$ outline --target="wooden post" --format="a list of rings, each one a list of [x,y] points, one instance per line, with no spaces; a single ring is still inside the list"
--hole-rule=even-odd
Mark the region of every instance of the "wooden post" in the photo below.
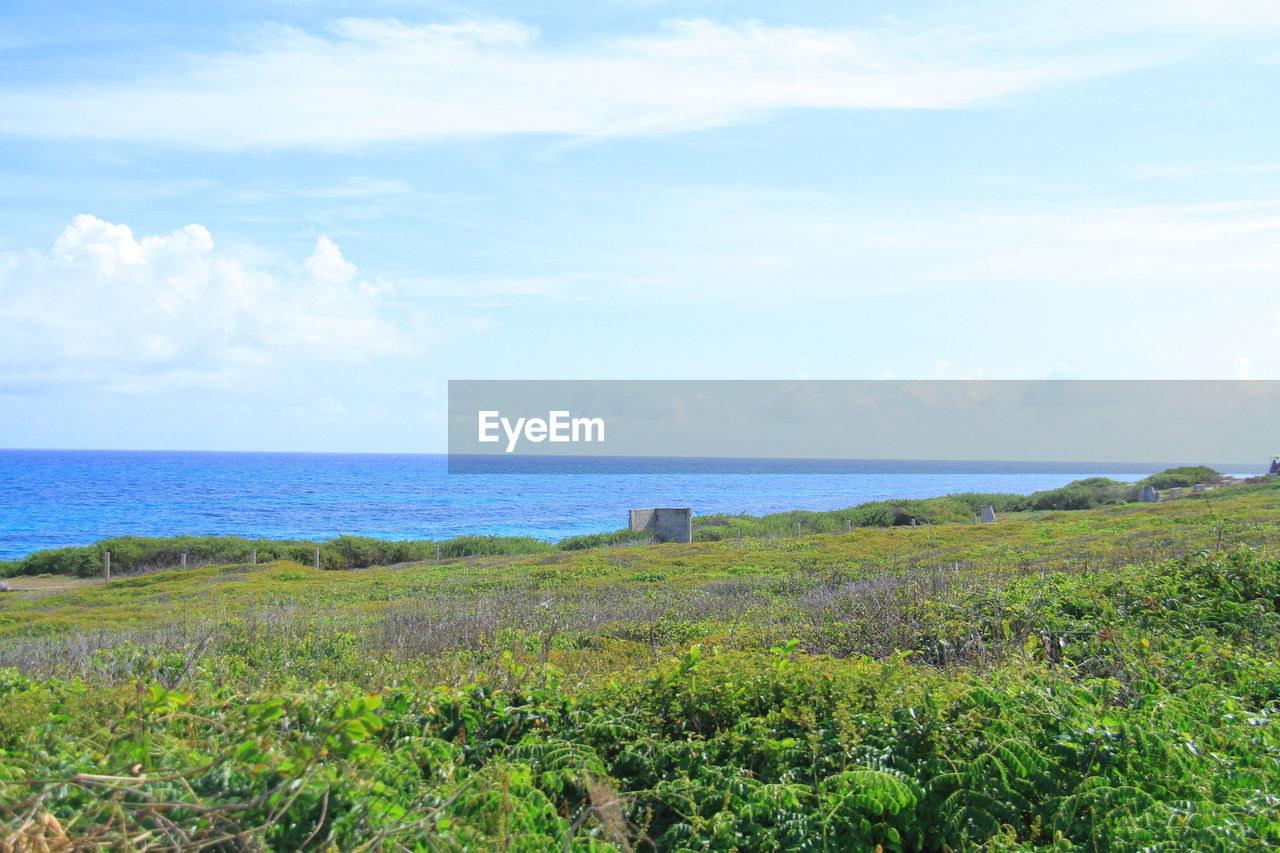
[[[320,550],[317,546],[314,550],[314,568],[319,570],[320,566]]]
[[[796,535],[799,536],[801,535],[801,524],[800,522],[796,522]]]
[[[973,522],[974,526],[979,524],[979,519],[978,515],[975,514],[973,517]]]
[[[251,552],[251,564],[257,565],[257,561],[258,553],[255,547]]]
[[[435,544],[435,558],[438,562],[441,558],[441,548],[439,544]]]
[[[185,570],[187,567],[187,552],[183,551],[180,556],[180,562],[181,568]]]
[[[111,577],[110,552],[108,551],[103,552],[103,558],[102,579],[105,581],[109,581]]]

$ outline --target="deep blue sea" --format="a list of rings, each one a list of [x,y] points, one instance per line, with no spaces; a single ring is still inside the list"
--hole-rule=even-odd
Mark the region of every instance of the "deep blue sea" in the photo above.
[[[686,464],[663,464],[662,460],[614,461],[607,471],[551,474],[449,474],[444,455],[242,453],[205,452],[0,450],[0,559],[14,559],[43,548],[88,544],[111,536],[232,535],[273,538],[326,538],[346,533],[392,539],[438,539],[463,534],[528,535],[549,540],[625,527],[628,508],[691,505],[696,514],[837,509],[877,499],[926,497],[964,491],[1029,493],[1093,475],[1130,481],[1170,466],[1063,463],[882,462],[846,461],[816,465],[765,460],[704,465],[700,473],[688,473]],[[1216,466],[1225,473],[1252,475],[1262,466]]]

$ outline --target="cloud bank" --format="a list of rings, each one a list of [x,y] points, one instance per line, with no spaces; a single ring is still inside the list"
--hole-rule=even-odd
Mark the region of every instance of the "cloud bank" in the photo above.
[[[754,121],[786,109],[956,109],[1008,95],[1152,64],[1157,59],[1148,51],[1091,47],[1077,23],[1063,26],[1022,16],[1022,20],[911,25],[890,21],[876,28],[839,28],[675,19],[644,35],[612,35],[581,43],[549,42],[536,30],[513,19],[418,25],[394,19],[343,19],[322,32],[270,25],[239,49],[187,57],[161,77],[0,88],[0,133],[31,137],[147,141],[210,149],[311,146],[328,148],[502,134],[556,134],[584,137],[658,135]]]
[[[630,203],[625,216],[596,231],[585,225],[560,250],[575,257],[573,273],[536,291],[542,298],[686,303],[725,300],[771,303],[780,298],[848,299],[883,294],[969,293],[996,288],[1026,296],[1081,291],[1145,292],[1216,289],[1236,294],[1235,302],[1265,299],[1268,306],[1280,277],[1280,199],[1265,198],[1178,205],[1110,201],[982,206],[920,205],[892,208],[828,193],[724,186],[686,188]],[[470,295],[519,296],[505,281],[475,282]],[[625,245],[608,243],[611,230],[628,234]],[[533,239],[549,243],[553,236],[537,233]]]
[[[83,214],[74,218],[48,250],[0,253],[0,321],[8,331],[0,340],[0,388],[15,390],[77,386],[129,392],[161,391],[193,386],[227,386],[305,365],[346,362],[407,351],[411,339],[402,326],[387,320],[381,285],[364,281],[327,236],[318,239],[313,254],[294,270],[277,272],[251,267],[217,250],[207,228],[193,224],[166,236],[136,237],[130,228]]]

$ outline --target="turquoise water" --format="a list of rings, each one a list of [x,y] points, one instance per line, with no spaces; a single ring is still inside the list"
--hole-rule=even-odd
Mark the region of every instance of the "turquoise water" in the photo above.
[[[624,527],[629,507],[690,506],[699,514],[722,512],[755,514],[793,509],[828,510],[885,498],[927,497],[962,491],[1030,493],[1091,475],[1132,480],[1169,466],[927,462],[893,464],[859,461],[826,463],[806,474],[794,463],[757,460],[704,466],[703,473],[687,473],[685,464],[664,466],[661,460],[635,460],[633,474],[615,464],[605,473],[492,475],[448,473],[444,455],[323,454],[108,451],[0,450],[0,559],[15,559],[38,549],[85,544],[116,535],[237,535],[273,538],[325,538],[347,533],[382,538],[444,538],[464,534],[527,535],[549,540]],[[1257,471],[1220,469],[1228,473],[1251,474]]]

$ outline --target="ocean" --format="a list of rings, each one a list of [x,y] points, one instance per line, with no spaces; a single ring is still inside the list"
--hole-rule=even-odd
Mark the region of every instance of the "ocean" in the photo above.
[[[628,508],[689,505],[697,514],[836,509],[878,499],[929,497],[964,491],[1029,493],[1093,475],[1131,481],[1169,466],[1131,464],[931,462],[893,463],[851,460],[810,465],[782,460],[735,460],[703,465],[693,474],[685,461],[613,460],[609,467],[554,474],[449,474],[445,455],[26,450],[0,450],[0,559],[13,560],[40,549],[89,544],[112,536],[235,535],[252,537],[313,539],[348,534],[388,539],[441,539],[463,534],[524,535],[550,540],[626,527]],[[1219,470],[1240,476],[1256,474],[1262,466],[1217,466]]]

